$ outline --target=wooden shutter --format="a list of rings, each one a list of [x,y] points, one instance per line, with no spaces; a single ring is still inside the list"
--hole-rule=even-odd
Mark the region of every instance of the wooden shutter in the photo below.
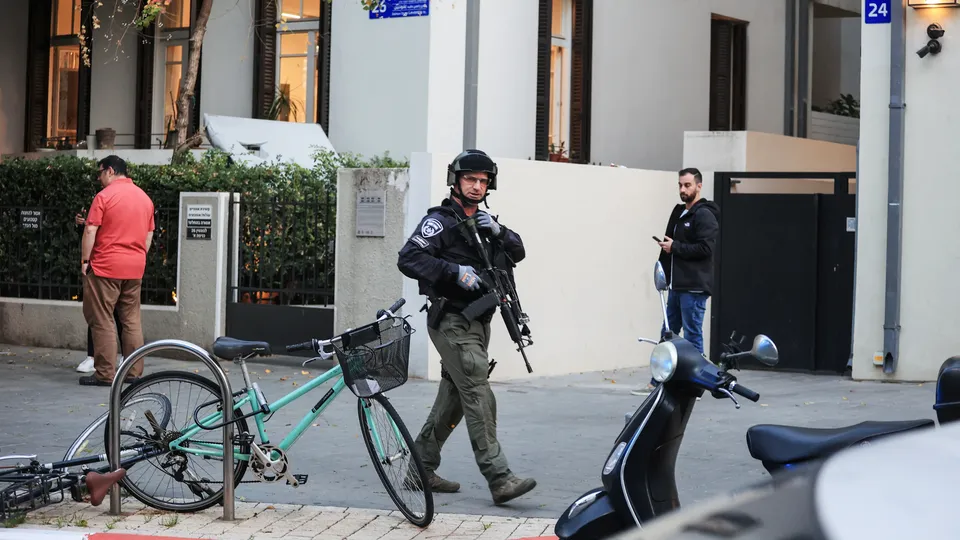
[[[137,90],[135,120],[135,149],[151,149],[151,143],[155,53],[155,22],[137,36]]]
[[[549,102],[550,88],[551,31],[552,27],[552,0],[539,0],[538,42],[537,53],[537,74],[535,140],[535,160],[547,160],[549,152],[549,119],[551,106]]]
[[[85,28],[84,39],[88,46],[91,59],[91,66],[86,66],[82,59],[82,54],[78,74],[78,84],[79,88],[78,101],[77,140],[82,142],[91,132],[90,120],[91,110],[91,80],[93,48],[89,46],[93,43],[93,26],[91,21],[94,7],[94,0],[81,0],[81,20]]]
[[[591,101],[593,14],[593,0],[573,0],[573,26],[571,72],[571,93],[570,98],[571,106],[570,129],[569,158],[572,163],[588,163],[590,152],[590,123]]]
[[[725,131],[730,129],[731,73],[731,53],[732,31],[729,21],[713,19],[711,23],[711,57],[709,131]]]
[[[332,18],[333,2],[321,1],[321,17],[318,41],[320,52],[316,66],[319,76],[316,109],[318,111],[317,120],[329,139],[330,90],[332,34]]]
[[[50,49],[50,39],[52,19],[52,0],[35,0],[30,2],[28,15],[27,86],[24,145],[25,151],[31,152],[42,146],[42,140],[47,136],[47,114]]]
[[[256,0],[254,52],[253,68],[254,72],[254,89],[253,118],[263,119],[267,117],[275,96],[276,80],[276,74],[277,34],[275,25],[278,21],[277,0]]]

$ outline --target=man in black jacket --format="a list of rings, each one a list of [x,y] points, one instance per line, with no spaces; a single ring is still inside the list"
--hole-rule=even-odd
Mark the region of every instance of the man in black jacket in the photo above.
[[[496,307],[470,321],[460,313],[467,305],[484,295],[483,282],[476,269],[482,268],[483,262],[476,246],[471,243],[464,220],[474,218],[493,265],[501,269],[511,268],[525,258],[525,247],[519,235],[479,208],[489,192],[497,188],[497,166],[483,151],[466,150],[455,158],[448,168],[447,184],[451,194],[439,205],[429,209],[398,254],[398,268],[407,277],[418,281],[420,292],[431,300],[428,315],[428,334],[441,357],[441,380],[433,408],[415,441],[427,471],[427,480],[433,492],[450,493],[459,491],[460,483],[442,478],[435,473],[440,465],[442,447],[457,425],[464,419],[478,468],[487,481],[494,502],[499,505],[535,489],[536,480],[518,478],[511,470],[496,433],[497,413],[496,400],[488,380],[489,371],[487,352],[491,333],[490,324]],[[418,488],[421,481],[408,475],[407,487]]]
[[[667,305],[667,314],[669,329],[675,335],[683,331],[683,337],[692,343],[702,354],[704,350],[703,344],[702,327],[707,302],[713,291],[714,259],[713,255],[719,231],[719,208],[714,202],[701,198],[702,175],[697,168],[686,168],[679,172],[679,195],[682,203],[675,206],[669,218],[664,237],[659,243],[662,249],[659,259],[669,286]],[[639,394],[648,393],[656,383],[651,380],[651,385]]]

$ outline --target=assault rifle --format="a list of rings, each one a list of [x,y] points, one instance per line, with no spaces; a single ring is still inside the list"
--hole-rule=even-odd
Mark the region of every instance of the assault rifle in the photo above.
[[[516,343],[526,365],[528,373],[532,373],[532,368],[527,358],[524,348],[533,344],[530,331],[527,325],[529,318],[522,310],[517,293],[508,273],[504,270],[494,268],[483,242],[478,232],[475,219],[471,217],[463,222],[469,230],[470,239],[482,257],[484,268],[480,271],[482,284],[488,292],[465,307],[461,313],[467,320],[472,320],[493,308],[498,307],[512,341]]]

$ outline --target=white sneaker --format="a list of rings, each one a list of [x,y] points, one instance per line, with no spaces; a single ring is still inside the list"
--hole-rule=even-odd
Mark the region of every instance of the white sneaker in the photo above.
[[[94,364],[94,357],[88,356],[84,361],[80,363],[76,370],[77,372],[86,373],[90,373],[95,371]]]

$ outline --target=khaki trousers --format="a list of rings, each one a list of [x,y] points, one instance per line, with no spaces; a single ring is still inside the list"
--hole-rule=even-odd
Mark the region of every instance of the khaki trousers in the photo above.
[[[141,322],[140,295],[141,291],[141,280],[124,280],[99,277],[91,272],[84,277],[83,302],[83,313],[87,323],[91,328],[93,340],[95,376],[100,380],[112,382],[116,372],[117,344],[117,330],[113,315],[116,307],[122,326],[122,336],[123,356],[127,357],[144,343]],[[143,360],[134,364],[128,373],[128,377],[140,377],[143,371]]]
[[[497,404],[488,380],[489,367],[487,353],[490,337],[490,324],[477,321],[467,321],[461,314],[447,313],[442,318],[437,329],[428,328],[428,333],[441,358],[441,364],[452,380],[442,379],[431,411],[415,442],[421,454],[426,471],[435,471],[440,467],[442,447],[457,425],[465,419],[469,439],[480,471],[490,485],[512,473],[497,437]]]

